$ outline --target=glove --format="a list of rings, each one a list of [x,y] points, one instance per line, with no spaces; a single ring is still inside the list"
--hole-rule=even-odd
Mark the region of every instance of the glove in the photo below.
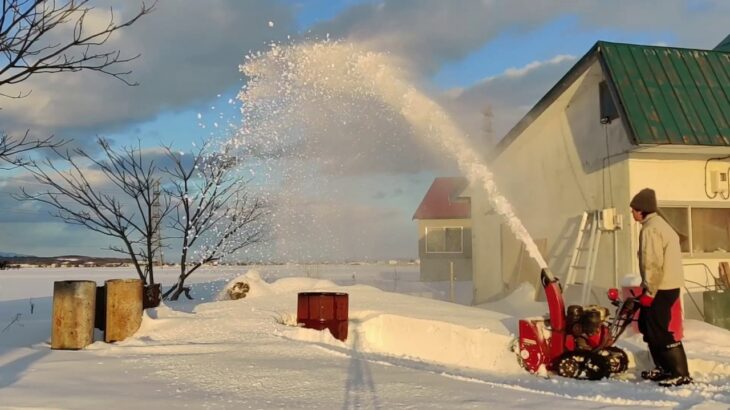
[[[639,302],[642,307],[650,307],[653,302],[654,298],[654,297],[646,293],[643,293],[639,298]]]

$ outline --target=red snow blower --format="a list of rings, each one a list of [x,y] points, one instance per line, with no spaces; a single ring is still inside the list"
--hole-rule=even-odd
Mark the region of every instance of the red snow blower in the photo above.
[[[566,310],[559,280],[546,268],[541,271],[541,282],[545,292],[550,316],[532,319],[523,319],[519,321],[518,362],[531,373],[537,373],[542,367],[561,376],[570,378],[596,380],[628,370],[628,357],[626,352],[613,345],[631,322],[640,305],[632,297],[620,301],[618,289],[609,289],[608,297],[616,308],[615,317],[610,317],[608,308],[597,305],[570,305]]]

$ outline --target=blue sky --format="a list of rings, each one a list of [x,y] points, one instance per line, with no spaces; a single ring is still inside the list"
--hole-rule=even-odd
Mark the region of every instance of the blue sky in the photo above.
[[[479,0],[444,1],[438,0],[248,0],[159,0],[156,11],[110,41],[110,45],[142,56],[129,65],[140,87],[129,87],[91,72],[39,77],[22,84],[34,91],[27,99],[1,101],[0,120],[5,132],[13,134],[29,128],[38,135],[57,135],[87,146],[98,136],[107,136],[121,146],[140,139],[147,148],[170,143],[183,150],[209,135],[224,136],[227,123],[240,124],[240,102],[234,98],[246,81],[237,69],[248,52],[265,52],[271,43],[290,44],[327,37],[344,42],[352,42],[398,58],[420,86],[436,100],[453,111],[454,118],[469,134],[477,134],[484,106],[493,107],[495,114],[493,139],[497,139],[598,40],[688,47],[711,48],[729,33],[724,17],[730,12],[730,2],[719,0],[658,0],[610,2],[595,0],[520,0],[487,2]],[[404,140],[392,142],[404,151],[397,161],[388,162],[375,154],[381,146],[363,146],[362,156],[373,165],[372,170],[350,169],[340,174],[322,173],[320,183],[290,203],[301,213],[296,219],[309,219],[308,211],[332,209],[340,218],[320,230],[327,233],[329,245],[304,250],[312,238],[293,229],[285,239],[287,244],[298,243],[294,250],[275,244],[269,252],[281,252],[280,259],[296,259],[307,255],[321,259],[377,259],[417,257],[416,228],[410,217],[435,176],[453,174],[453,165],[426,149]],[[42,215],[37,208],[12,202],[8,196],[26,182],[18,171],[0,174],[0,230],[19,232],[19,238],[0,238],[0,251],[47,255],[75,253],[103,255],[98,238]],[[347,158],[338,158],[336,145],[327,160],[349,162]],[[520,76],[505,76],[506,70],[526,68]],[[457,95],[469,95],[476,102],[464,103]],[[408,134],[402,129],[383,129],[395,135]],[[101,9],[115,2],[94,0]],[[342,152],[350,152],[347,139],[342,141]],[[131,1],[118,11],[130,13]]]
[[[547,60],[559,53],[580,57],[592,47],[597,40],[643,44],[674,44],[677,37],[669,30],[653,31],[629,31],[608,28],[592,29],[581,26],[579,17],[570,13],[566,13],[539,26],[528,30],[517,25],[508,27],[480,48],[475,50],[463,59],[445,64],[430,79],[434,87],[444,90],[469,86],[483,79],[500,75],[507,69],[523,67],[533,62]],[[109,135],[111,139],[122,140],[131,133],[142,135],[147,143],[153,146],[161,142],[169,143],[173,135],[175,143],[182,147],[210,134],[213,123],[217,121],[240,122],[240,102],[229,103],[229,99],[234,99],[239,90],[238,86],[221,92],[220,97],[190,107],[164,111],[153,119],[134,125],[133,130],[125,129]],[[290,0],[296,11],[297,32],[304,33],[321,22],[332,18],[349,7],[367,2],[363,0],[335,1],[315,0],[306,2]],[[198,120],[198,114],[202,115],[202,120]]]
[[[628,32],[610,28],[595,30],[580,27],[579,16],[567,13],[532,30],[525,31],[516,26],[503,31],[499,35],[464,59],[444,66],[434,77],[434,82],[442,88],[457,87],[465,87],[487,77],[497,76],[509,68],[522,67],[534,61],[548,60],[558,53],[580,57],[594,45],[597,40],[643,44],[672,44],[677,39],[670,31]]]

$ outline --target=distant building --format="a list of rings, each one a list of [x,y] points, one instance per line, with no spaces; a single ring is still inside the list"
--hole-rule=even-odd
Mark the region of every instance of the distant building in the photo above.
[[[468,184],[466,178],[456,177],[441,177],[435,179],[414,214],[413,219],[418,221],[419,241],[420,275],[422,281],[443,281],[450,280],[451,270],[453,266],[454,279],[460,281],[472,280],[472,249],[471,210],[469,198],[461,195]]]

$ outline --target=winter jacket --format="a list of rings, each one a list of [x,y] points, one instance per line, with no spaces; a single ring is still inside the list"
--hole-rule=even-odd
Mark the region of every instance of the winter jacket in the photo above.
[[[679,238],[673,228],[660,216],[655,213],[651,213],[644,219],[640,233],[639,246],[639,266],[642,279],[642,286],[651,296],[655,296],[658,290],[683,288],[684,284],[684,278]]]

